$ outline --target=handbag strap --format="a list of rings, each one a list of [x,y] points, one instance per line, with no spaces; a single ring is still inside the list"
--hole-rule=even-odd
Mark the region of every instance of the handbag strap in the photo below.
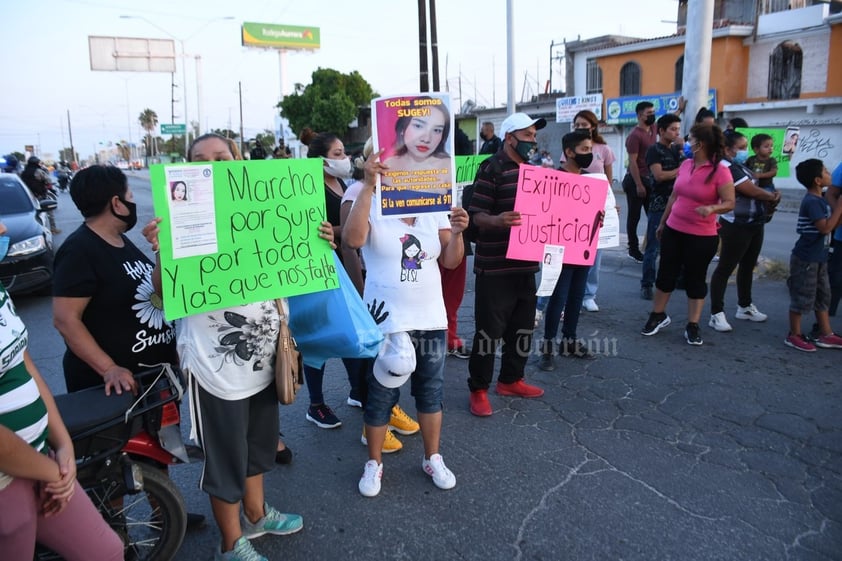
[[[286,298],[279,298],[275,300],[276,306],[278,310],[279,316],[281,321],[285,321],[289,324],[289,309],[288,302]]]

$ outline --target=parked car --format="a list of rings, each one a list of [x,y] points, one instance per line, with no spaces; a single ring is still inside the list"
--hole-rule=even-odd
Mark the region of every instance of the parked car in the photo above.
[[[10,237],[7,255],[0,263],[0,281],[12,295],[47,289],[51,286],[53,275],[54,244],[46,213],[57,207],[57,201],[50,199],[39,201],[33,197],[30,191],[16,174],[0,174],[0,219],[7,228],[6,235]]]

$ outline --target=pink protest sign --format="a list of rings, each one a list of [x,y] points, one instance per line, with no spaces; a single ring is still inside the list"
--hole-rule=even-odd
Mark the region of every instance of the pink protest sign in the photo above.
[[[607,180],[525,164],[520,166],[519,178],[514,210],[521,213],[522,225],[511,228],[507,258],[540,262],[545,252],[543,247],[547,244],[564,246],[564,264],[593,265],[598,242],[599,214],[604,208],[607,195]]]

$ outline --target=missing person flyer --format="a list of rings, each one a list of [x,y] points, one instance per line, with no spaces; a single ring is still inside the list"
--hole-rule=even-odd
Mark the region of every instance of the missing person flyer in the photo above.
[[[448,212],[454,204],[454,124],[449,95],[436,92],[430,93],[377,98],[372,101],[374,151],[385,150],[380,159],[389,169],[378,177],[375,200],[381,216],[396,217],[408,217],[431,212]]]

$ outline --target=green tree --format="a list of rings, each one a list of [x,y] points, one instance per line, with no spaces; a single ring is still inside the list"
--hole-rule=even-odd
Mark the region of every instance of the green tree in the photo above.
[[[273,150],[275,143],[275,138],[274,133],[270,130],[266,129],[261,133],[256,134],[255,138],[255,142],[259,143],[263,147],[267,154],[271,154]]]
[[[225,137],[233,139],[235,140],[239,138],[239,134],[232,130],[228,129],[214,129],[209,132]]]
[[[277,105],[284,117],[288,119],[292,130],[298,134],[306,126],[320,132],[332,132],[342,137],[347,131],[348,125],[357,115],[358,108],[369,104],[372,98],[378,97],[368,82],[356,71],[344,74],[332,69],[319,68],[312,73],[312,83],[304,87],[296,83],[295,93],[287,96]]]
[[[152,132],[156,130],[159,121],[156,112],[151,109],[147,108],[140,113],[138,120],[141,126],[146,132],[145,142],[146,146],[146,152],[147,156],[150,152],[154,156]]]

